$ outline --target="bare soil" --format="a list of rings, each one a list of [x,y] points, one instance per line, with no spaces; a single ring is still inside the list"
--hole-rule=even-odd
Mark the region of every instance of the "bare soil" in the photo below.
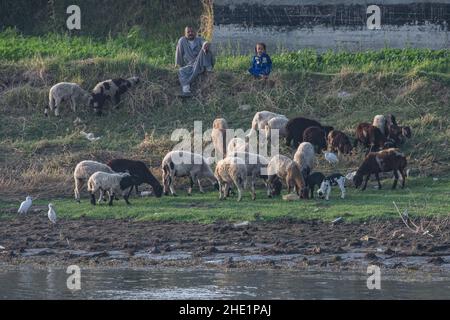
[[[65,265],[76,264],[102,267],[107,266],[201,267],[234,268],[252,269],[257,268],[329,268],[349,269],[374,264],[394,269],[402,268],[415,269],[443,268],[450,270],[450,225],[447,220],[423,220],[424,225],[428,225],[433,236],[416,234],[408,230],[399,220],[371,220],[364,222],[344,222],[334,225],[328,222],[310,220],[302,221],[283,219],[275,221],[258,221],[237,225],[222,221],[207,225],[183,222],[141,222],[130,220],[95,220],[87,218],[76,220],[60,220],[56,226],[51,225],[44,214],[24,216],[0,220],[0,263],[10,264]]]

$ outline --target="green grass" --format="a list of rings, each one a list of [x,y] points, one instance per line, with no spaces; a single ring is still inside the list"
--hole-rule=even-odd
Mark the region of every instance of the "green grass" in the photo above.
[[[0,56],[2,60],[11,61],[18,61],[33,58],[53,58],[59,61],[66,61],[99,58],[108,58],[119,59],[125,57],[137,57],[141,60],[154,66],[160,66],[169,67],[173,65],[176,39],[168,38],[163,40],[156,38],[142,37],[138,29],[133,29],[126,35],[119,35],[105,39],[97,39],[87,36],[73,36],[57,34],[49,34],[41,36],[24,36],[13,30],[8,30],[0,33]],[[450,50],[437,50],[404,48],[406,49],[385,49],[377,51],[355,52],[334,52],[318,53],[313,50],[301,50],[297,52],[268,52],[272,55],[275,70],[332,73],[339,73],[343,68],[356,72],[387,72],[391,73],[428,72],[443,74],[450,72]],[[217,59],[217,70],[247,71],[251,56],[231,54],[226,48],[218,47],[216,51]]]
[[[287,202],[280,198],[268,199],[262,190],[258,192],[256,201],[252,201],[247,191],[244,196],[242,202],[238,203],[235,197],[224,201],[219,201],[217,192],[210,192],[203,195],[197,193],[190,197],[180,189],[180,196],[176,198],[171,197],[139,199],[135,198],[131,199],[132,205],[128,207],[123,200],[117,201],[111,209],[108,205],[92,206],[85,195],[82,204],[77,204],[71,199],[51,200],[57,208],[58,216],[62,218],[75,219],[85,216],[94,219],[121,219],[191,221],[203,223],[210,223],[218,220],[233,221],[254,221],[256,217],[269,221],[282,218],[303,219],[318,219],[329,221],[342,216],[348,221],[361,221],[373,218],[398,218],[398,215],[393,205],[394,200],[401,210],[408,209],[409,214],[414,217],[431,217],[448,216],[450,212],[450,177],[435,181],[428,179],[408,179],[407,186],[404,190],[399,189],[394,191],[390,190],[391,180],[383,180],[384,189],[378,190],[372,188],[376,183],[371,183],[365,192],[349,187],[346,200],[341,200],[339,190],[335,187],[330,201],[318,200]],[[37,200],[36,205],[47,205],[50,200]],[[10,207],[12,203],[0,202],[0,209]]]

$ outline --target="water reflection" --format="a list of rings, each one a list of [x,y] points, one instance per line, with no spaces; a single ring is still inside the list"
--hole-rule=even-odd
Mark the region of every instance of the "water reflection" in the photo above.
[[[180,270],[109,269],[82,270],[82,291],[72,292],[66,288],[67,275],[63,269],[38,269],[27,267],[16,268],[0,266],[0,299],[7,299],[201,299],[446,299],[450,298],[450,277],[446,275],[438,275],[423,277],[422,281],[405,281],[415,279],[409,275],[390,276],[382,281],[382,291],[369,291],[366,286],[366,275],[362,273],[328,273],[284,271],[214,271]]]

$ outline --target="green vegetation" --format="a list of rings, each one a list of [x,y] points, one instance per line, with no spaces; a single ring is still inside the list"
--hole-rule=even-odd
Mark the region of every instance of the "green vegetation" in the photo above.
[[[174,54],[176,42],[176,38],[161,39],[143,37],[141,28],[133,28],[125,35],[119,35],[105,39],[96,39],[89,36],[74,37],[69,35],[49,34],[42,36],[24,36],[12,29],[0,33],[0,56],[3,60],[16,62],[21,60],[38,59],[52,59],[63,63],[68,61],[99,58],[122,59],[136,59],[143,63],[161,67],[171,67],[174,62]],[[334,52],[318,53],[313,50],[303,50],[296,52],[273,52],[273,58],[276,70],[291,71],[295,70],[305,72],[338,73],[344,69],[348,71],[368,73],[378,72],[399,73],[405,74],[410,73],[416,74],[420,72],[446,74],[450,73],[450,50],[407,49],[386,49],[378,51],[372,51],[352,53],[348,52]],[[235,55],[225,48],[216,48],[218,58],[217,70],[244,71],[248,68],[250,56]]]
[[[248,192],[244,194],[243,202],[238,203],[235,196],[224,201],[218,201],[218,194],[211,192],[203,195],[196,193],[191,197],[187,196],[186,192],[181,192],[179,197],[131,199],[132,206],[127,206],[123,200],[119,201],[111,208],[105,204],[93,207],[86,198],[80,205],[71,199],[52,200],[56,207],[59,217],[74,219],[84,216],[96,219],[112,218],[117,219],[192,221],[204,223],[210,223],[217,220],[244,221],[252,221],[256,219],[272,220],[284,218],[301,219],[321,219],[330,221],[338,217],[345,217],[346,221],[365,220],[372,217],[383,218],[398,218],[398,214],[393,205],[394,200],[401,210],[408,208],[410,216],[446,216],[450,211],[450,181],[447,179],[443,181],[434,181],[430,179],[410,179],[405,190],[390,191],[391,179],[383,181],[384,190],[375,190],[370,187],[364,192],[349,187],[347,199],[341,201],[338,187],[333,190],[332,197],[329,202],[320,199],[304,201],[287,202],[280,199],[267,199],[263,191],[258,192],[258,197],[256,201],[252,201]],[[46,206],[48,202],[38,200],[35,204]],[[8,203],[0,203],[0,207],[8,207]]]

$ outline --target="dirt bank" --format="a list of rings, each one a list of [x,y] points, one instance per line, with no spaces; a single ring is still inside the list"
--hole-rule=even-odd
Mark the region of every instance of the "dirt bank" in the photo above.
[[[84,218],[77,220],[61,220],[57,226],[50,225],[44,214],[0,220],[0,263],[14,264],[63,265],[74,264],[96,266],[141,266],[174,267],[261,268],[335,268],[348,269],[361,267],[370,263],[394,269],[402,268],[427,270],[437,268],[450,270],[450,225],[447,220],[422,221],[433,236],[413,234],[399,221],[374,220],[361,223],[341,223],[334,225],[328,222],[280,220],[271,222],[259,221],[237,225],[226,222],[218,222],[208,225],[178,222],[138,222],[130,220],[95,220]]]

